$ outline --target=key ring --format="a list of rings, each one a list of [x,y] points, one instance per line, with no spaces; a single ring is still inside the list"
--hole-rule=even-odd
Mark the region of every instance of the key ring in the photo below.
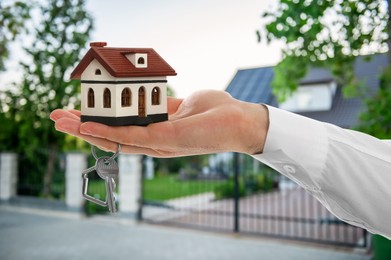
[[[109,160],[113,160],[119,155],[121,147],[121,144],[118,144],[117,151],[112,155],[113,156],[109,158]],[[93,157],[97,160],[99,159],[96,154],[95,147],[94,145],[91,145],[91,149]]]

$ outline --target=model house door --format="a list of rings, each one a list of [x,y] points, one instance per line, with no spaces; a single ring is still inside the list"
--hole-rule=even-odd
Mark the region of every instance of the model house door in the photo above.
[[[145,91],[144,87],[140,87],[139,89],[138,98],[138,113],[139,117],[144,117],[146,116],[145,103]]]

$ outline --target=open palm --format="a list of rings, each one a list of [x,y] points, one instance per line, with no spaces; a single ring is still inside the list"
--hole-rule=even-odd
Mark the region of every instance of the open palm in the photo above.
[[[242,102],[233,98],[225,91],[198,91],[185,99],[168,98],[168,106],[169,120],[164,122],[156,123],[145,126],[119,126],[114,127],[92,122],[80,123],[80,111],[54,110],[50,118],[55,121],[55,126],[57,130],[64,132],[83,139],[92,144],[104,150],[115,151],[118,143],[122,144],[121,153],[144,154],[156,157],[170,157],[231,151],[246,153],[254,153],[262,151],[264,139],[261,130],[267,127],[267,119],[259,113],[266,109],[263,106]]]

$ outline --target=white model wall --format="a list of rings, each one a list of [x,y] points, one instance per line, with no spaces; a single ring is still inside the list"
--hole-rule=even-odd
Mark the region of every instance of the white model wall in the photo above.
[[[81,86],[81,111],[82,115],[97,116],[122,117],[123,116],[138,116],[138,95],[140,87],[144,87],[145,93],[146,115],[155,114],[167,113],[167,83],[138,83],[116,84],[98,83],[100,84],[82,83]],[[100,63],[95,60],[93,60],[81,75],[81,80],[108,81],[131,81],[166,80],[166,77],[149,77],[117,78],[112,77]],[[131,107],[122,107],[121,102],[121,96],[122,92],[125,88],[129,88],[131,92]],[[103,93],[107,87],[111,93],[111,108],[103,108]],[[160,90],[160,105],[152,105],[152,90],[157,86]],[[88,91],[91,87],[94,91],[95,105],[92,109],[88,107]],[[101,75],[95,75],[96,68],[101,71]]]

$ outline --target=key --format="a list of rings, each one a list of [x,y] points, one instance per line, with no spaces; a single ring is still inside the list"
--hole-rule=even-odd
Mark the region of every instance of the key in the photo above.
[[[115,179],[117,179],[119,170],[118,166],[115,160],[110,158],[106,156],[99,158],[96,163],[96,171],[101,178],[105,180],[106,188],[106,203],[111,213],[116,212],[115,198],[114,194],[115,186]]]
[[[82,175],[83,181],[83,190],[82,188],[83,197],[88,200],[99,205],[108,207],[110,212],[113,213],[117,211],[115,201],[114,191],[116,186],[115,181],[118,177],[119,169],[115,159],[118,155],[120,151],[120,145],[118,145],[117,151],[112,157],[104,156],[97,158],[95,151],[94,146],[92,146],[92,153],[96,161],[95,166],[89,168],[83,171]],[[88,194],[88,174],[95,171],[105,182],[106,192],[106,200],[104,201],[100,200]]]

